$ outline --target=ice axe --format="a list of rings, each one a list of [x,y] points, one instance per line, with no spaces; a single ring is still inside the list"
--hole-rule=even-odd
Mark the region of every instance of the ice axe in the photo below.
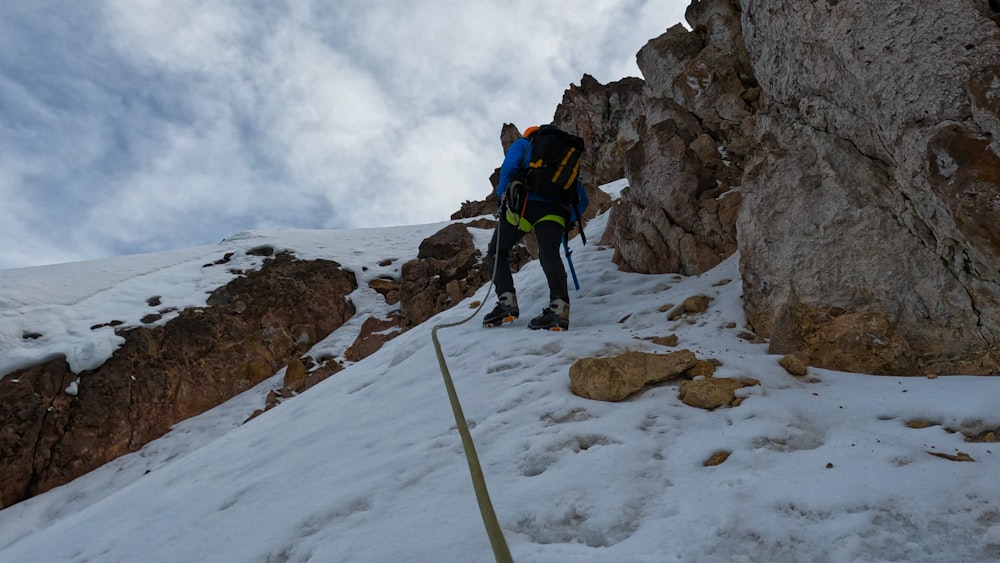
[[[562,243],[563,241],[564,250],[566,258],[574,285],[575,289],[578,291],[580,287],[573,263],[571,258],[572,252],[568,244],[568,240],[564,233]]]

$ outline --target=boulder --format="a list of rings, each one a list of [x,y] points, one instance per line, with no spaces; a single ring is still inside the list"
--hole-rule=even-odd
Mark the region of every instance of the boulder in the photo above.
[[[710,410],[725,405],[733,404],[735,398],[735,391],[744,387],[760,384],[755,380],[742,380],[731,378],[709,378],[682,382],[679,391],[679,397],[681,401],[690,406]]]
[[[380,278],[376,278],[369,282],[369,287],[384,297],[386,304],[393,305],[399,302],[400,298],[400,282],[396,280]]]
[[[708,308],[711,301],[710,297],[703,295],[696,295],[687,298],[678,306],[668,313],[668,320],[674,321],[689,313],[695,315],[704,313]]]
[[[619,356],[603,358],[583,358],[573,363],[569,370],[570,388],[574,394],[586,398],[605,401],[620,401],[648,386],[684,376],[685,372],[696,364],[697,360],[692,352],[686,349],[668,354],[655,354],[639,352],[628,352]]]
[[[787,373],[794,376],[805,376],[808,372],[808,366],[799,358],[793,355],[785,355],[779,361],[779,365],[786,370]]]
[[[452,223],[421,242],[418,249],[417,259],[424,259],[431,258],[443,261],[451,259],[456,255],[474,247],[474,241],[472,236],[465,225],[461,223]]]

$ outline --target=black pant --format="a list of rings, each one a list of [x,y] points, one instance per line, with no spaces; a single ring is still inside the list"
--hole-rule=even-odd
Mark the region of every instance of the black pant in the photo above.
[[[550,302],[557,299],[569,302],[566,272],[561,258],[559,249],[565,230],[564,226],[553,220],[538,221],[547,215],[559,215],[568,223],[570,214],[567,209],[557,204],[534,201],[529,201],[522,217],[533,225],[538,245],[539,260],[547,279]],[[497,296],[507,292],[515,292],[514,284],[509,262],[509,252],[523,237],[526,233],[508,222],[505,217],[499,217],[498,227],[489,245],[486,259],[495,285]],[[496,271],[492,270],[496,262]]]

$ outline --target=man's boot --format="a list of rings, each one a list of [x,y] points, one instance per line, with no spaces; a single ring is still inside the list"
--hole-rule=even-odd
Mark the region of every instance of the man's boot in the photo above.
[[[498,296],[498,304],[492,311],[484,317],[483,324],[484,327],[497,327],[504,323],[510,323],[518,318],[519,313],[516,296],[513,292],[506,292]]]
[[[535,330],[542,329],[556,331],[564,331],[568,330],[569,322],[569,302],[560,299],[556,299],[551,302],[549,306],[543,310],[542,314],[536,317],[529,322],[529,328]]]

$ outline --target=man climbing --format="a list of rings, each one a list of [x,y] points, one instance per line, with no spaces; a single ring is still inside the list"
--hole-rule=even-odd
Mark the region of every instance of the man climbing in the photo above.
[[[483,326],[494,327],[517,320],[519,313],[515,289],[509,262],[509,253],[527,232],[534,230],[538,245],[539,260],[548,283],[550,304],[540,314],[529,322],[528,328],[564,331],[569,328],[569,303],[567,275],[561,259],[559,247],[569,227],[587,207],[589,200],[578,177],[579,157],[583,150],[582,139],[563,132],[550,125],[528,127],[520,138],[509,147],[500,170],[500,179],[496,191],[501,203],[501,215],[498,219],[498,226],[489,245],[486,259],[498,296],[498,305],[483,320]],[[550,172],[544,160],[553,160],[555,172]],[[562,146],[575,140],[576,144],[568,149]],[[562,184],[553,187],[550,183]]]

